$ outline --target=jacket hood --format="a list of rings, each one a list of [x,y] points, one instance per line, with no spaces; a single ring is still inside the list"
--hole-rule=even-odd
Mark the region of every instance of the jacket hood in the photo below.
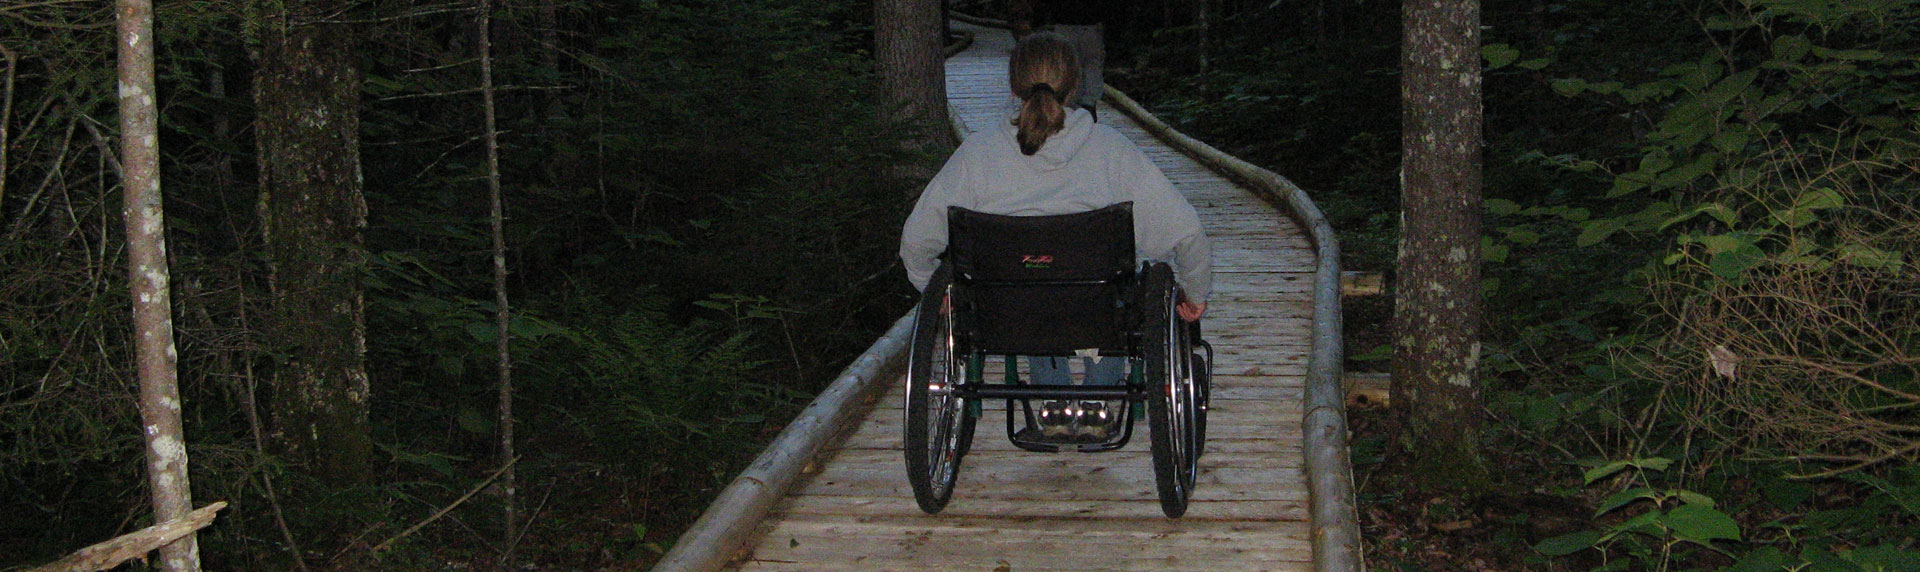
[[[1091,140],[1095,122],[1090,113],[1083,109],[1073,108],[1068,112],[1063,129],[1049,137],[1039,150],[1031,157],[1037,170],[1050,171],[1062,168]],[[1003,124],[1003,138],[1018,151],[1018,126]]]

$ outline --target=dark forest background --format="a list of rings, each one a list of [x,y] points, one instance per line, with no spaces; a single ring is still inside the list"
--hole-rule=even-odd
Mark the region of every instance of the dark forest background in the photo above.
[[[1496,475],[1478,491],[1417,491],[1386,452],[1393,418],[1357,410],[1355,450],[1370,563],[1377,570],[1920,570],[1920,272],[1920,154],[1920,5],[1878,0],[1484,0],[1487,325],[1481,367]],[[876,88],[870,1],[685,0],[508,2],[493,11],[514,335],[519,495],[527,523],[517,557],[538,569],[645,569],[793,413],[912,304],[894,256],[899,224],[940,149],[900,146],[923,126],[893,124]],[[416,2],[348,4],[325,16],[351,28],[363,81],[360,144],[366,202],[366,332],[376,479],[342,488],[277,456],[263,413],[278,355],[261,330],[267,296],[252,101],[253,2],[157,1],[163,164],[182,387],[196,499],[233,503],[199,540],[209,569],[441,569],[489,566],[499,555],[499,495],[489,490],[375,556],[369,549],[446,505],[498,468],[492,278],[472,5]],[[132,377],[116,172],[112,13],[100,4],[47,0],[0,5],[0,380],[0,570],[33,565],[149,522]],[[1400,5],[1378,1],[1136,0],[1110,28],[1110,80],[1189,133],[1293,179],[1311,192],[1341,233],[1349,270],[1392,271],[1398,221]],[[1390,297],[1348,300],[1349,370],[1386,370]],[[1006,7],[991,0],[957,6],[990,17]]]

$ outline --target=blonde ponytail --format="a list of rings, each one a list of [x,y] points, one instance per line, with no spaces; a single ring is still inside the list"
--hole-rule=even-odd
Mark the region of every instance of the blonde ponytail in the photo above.
[[[1009,60],[1009,80],[1014,93],[1023,103],[1012,124],[1018,127],[1017,139],[1023,154],[1034,155],[1050,137],[1063,129],[1067,112],[1064,102],[1069,101],[1079,85],[1080,72],[1076,52],[1063,36],[1049,31],[1027,35],[1014,49]]]

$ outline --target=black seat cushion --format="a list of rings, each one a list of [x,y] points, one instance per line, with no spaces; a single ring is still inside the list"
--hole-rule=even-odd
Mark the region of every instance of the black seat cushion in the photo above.
[[[1134,244],[1130,201],[1082,213],[1042,216],[1010,216],[981,213],[957,207],[950,208],[948,263],[953,265],[962,312],[958,325],[976,348],[993,354],[1064,355],[1085,349],[1096,349],[1105,355],[1125,355],[1127,344],[1127,309],[1124,304],[1133,276]]]

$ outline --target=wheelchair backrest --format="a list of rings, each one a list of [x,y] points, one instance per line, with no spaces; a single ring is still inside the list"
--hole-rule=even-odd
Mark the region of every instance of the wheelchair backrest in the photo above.
[[[1066,355],[1078,350],[1096,349],[1109,356],[1126,354],[1130,329],[1126,300],[1131,291],[1135,259],[1131,201],[1094,210],[1064,215],[1014,216],[988,214],[950,206],[948,263],[954,268],[956,302],[961,306],[956,324],[974,348],[995,354]]]

